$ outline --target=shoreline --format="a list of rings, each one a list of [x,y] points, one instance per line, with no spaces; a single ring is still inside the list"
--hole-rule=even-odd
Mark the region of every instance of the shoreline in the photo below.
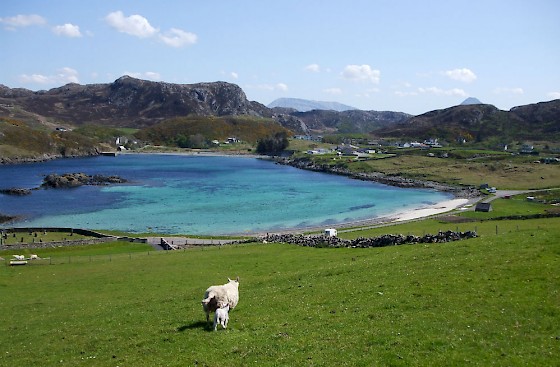
[[[456,210],[467,209],[476,203],[478,199],[455,198],[409,210],[400,211],[384,216],[351,221],[328,225],[303,227],[273,231],[260,231],[249,233],[233,233],[228,236],[246,236],[261,237],[271,233],[278,234],[288,234],[323,231],[327,228],[334,228],[341,232],[348,232],[361,230],[374,227],[395,225],[411,221],[425,219],[429,217],[450,212]]]
[[[338,228],[345,231],[355,230],[370,226],[377,226],[394,224],[427,217],[452,211],[461,207],[466,208],[467,205],[472,205],[481,199],[479,191],[472,187],[456,187],[432,181],[422,181],[396,176],[387,176],[380,172],[370,173],[355,173],[341,169],[310,164],[309,161],[297,161],[290,158],[274,157],[263,155],[239,153],[230,153],[202,150],[204,151],[160,152],[156,151],[146,152],[119,152],[118,155],[152,154],[164,155],[236,157],[241,158],[263,159],[273,161],[279,164],[288,165],[300,169],[344,176],[354,179],[374,182],[391,186],[406,188],[431,189],[452,194],[452,199],[421,207],[403,211],[398,211],[392,214],[380,217],[369,218],[330,225],[295,228],[275,231],[279,233],[310,232],[321,231],[328,227]],[[269,232],[276,232],[271,230],[267,232],[261,231],[250,233],[233,233],[228,236],[260,236]],[[9,220],[0,223],[1,227],[13,220]],[[67,157],[71,158],[84,158],[82,157]]]

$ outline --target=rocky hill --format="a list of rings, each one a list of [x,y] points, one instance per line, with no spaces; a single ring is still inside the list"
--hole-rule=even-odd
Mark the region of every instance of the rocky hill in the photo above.
[[[514,140],[544,140],[551,141],[560,139],[560,100],[515,107],[508,111],[499,110],[496,106],[486,104],[462,105],[440,110],[431,111],[424,114],[412,117],[405,122],[375,131],[375,135],[385,137],[395,137],[419,139],[425,139],[437,137],[451,141],[463,138],[468,141],[481,142],[491,140],[499,141],[504,143]]]
[[[310,132],[319,133],[367,133],[382,128],[394,125],[406,121],[412,116],[408,114],[400,112],[384,111],[370,111],[354,110],[341,112],[321,110],[314,110],[306,112],[292,112],[291,115],[301,121],[307,128]]]
[[[269,117],[273,114],[268,108],[256,102],[248,101],[242,89],[237,85],[223,82],[188,84],[176,84],[150,81],[124,76],[111,83],[83,85],[73,83],[49,90],[35,92],[23,89],[12,89],[0,85],[0,115],[18,118],[17,113],[25,115],[22,111],[27,112],[27,118],[33,115],[73,126],[88,124],[97,124],[109,126],[146,127],[168,118],[187,115],[208,116],[244,115]]]
[[[304,99],[294,98],[278,98],[266,106],[272,108],[283,108],[292,109],[298,112],[305,112],[313,110],[331,110],[340,112],[350,110],[356,110],[356,108],[336,102],[322,101],[316,101]]]

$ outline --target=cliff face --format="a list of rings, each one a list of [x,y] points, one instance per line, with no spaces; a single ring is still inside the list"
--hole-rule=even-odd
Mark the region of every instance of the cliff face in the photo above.
[[[162,120],[174,117],[192,115],[210,116],[243,115],[269,117],[273,114],[268,108],[256,102],[248,101],[242,89],[237,85],[223,82],[188,84],[177,84],[148,81],[124,76],[109,84],[93,84],[87,85],[69,84],[46,91],[33,92],[23,89],[11,89],[4,86],[0,87],[0,103],[5,106],[16,106],[30,113],[46,117],[72,125],[93,124],[116,126],[143,127],[152,125]]]

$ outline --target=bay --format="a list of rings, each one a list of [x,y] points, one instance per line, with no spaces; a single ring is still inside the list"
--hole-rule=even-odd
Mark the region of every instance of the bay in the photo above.
[[[449,194],[423,189],[405,189],[323,173],[306,171],[260,159],[243,157],[152,154],[126,154],[115,157],[98,157],[55,160],[41,163],[0,166],[0,188],[34,188],[40,185],[45,174],[82,172],[88,174],[117,175],[128,180],[126,184],[107,186],[85,186],[69,189],[46,189],[34,190],[31,195],[20,197],[0,194],[0,214],[21,215],[22,219],[8,225],[22,227],[65,227],[118,230],[135,233],[152,232],[171,234],[211,235],[246,234],[313,227],[322,227],[387,216],[448,200]]]

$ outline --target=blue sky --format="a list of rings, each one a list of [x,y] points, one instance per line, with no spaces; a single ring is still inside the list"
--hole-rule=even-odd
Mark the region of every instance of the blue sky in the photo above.
[[[390,110],[418,114],[455,105],[471,96],[506,110],[515,106],[560,98],[560,0],[448,0],[444,1],[388,0],[285,0],[145,1],[3,0],[0,6],[0,84],[34,90],[48,89],[72,82],[83,84],[111,82],[125,74],[144,79],[186,84],[221,80],[238,84],[250,99],[266,104],[279,97],[288,97],[340,102],[366,110]]]

